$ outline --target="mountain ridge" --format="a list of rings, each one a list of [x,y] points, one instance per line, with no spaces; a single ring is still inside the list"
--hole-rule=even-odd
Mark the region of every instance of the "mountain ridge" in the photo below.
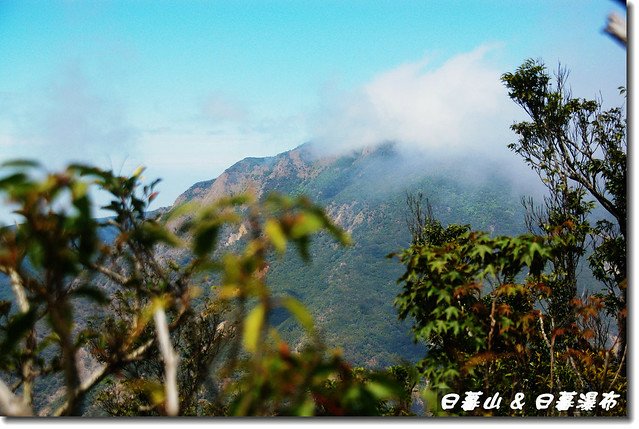
[[[389,253],[398,251],[409,244],[410,237],[406,224],[406,193],[424,192],[438,217],[445,223],[470,223],[474,228],[505,234],[523,232],[521,198],[514,193],[507,177],[490,171],[484,171],[482,180],[467,180],[463,168],[480,168],[481,164],[467,165],[463,161],[437,162],[435,157],[416,158],[404,155],[395,143],[387,142],[377,146],[355,149],[338,154],[323,153],[320,147],[310,142],[274,156],[262,158],[249,157],[237,162],[214,179],[196,183],[177,198],[174,207],[189,202],[208,204],[223,196],[252,191],[259,199],[271,192],[307,196],[316,203],[322,205],[333,220],[352,235],[354,245],[344,249],[325,236],[319,235],[311,245],[311,261],[307,265],[291,250],[285,257],[272,260],[267,279],[275,293],[295,296],[307,305],[314,316],[329,346],[342,348],[346,358],[355,363],[370,366],[394,364],[401,360],[415,361],[423,356],[424,348],[413,344],[407,323],[398,322],[392,303],[399,290],[395,281],[401,276],[403,268],[397,261],[386,258]],[[297,326],[284,314],[274,314],[271,320],[289,339],[300,340]],[[219,241],[230,247],[244,235],[240,225],[238,231],[231,231]]]

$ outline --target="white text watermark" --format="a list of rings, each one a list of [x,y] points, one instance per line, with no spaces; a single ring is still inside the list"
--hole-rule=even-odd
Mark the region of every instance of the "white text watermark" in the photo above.
[[[585,393],[579,393],[575,391],[562,391],[556,396],[550,393],[544,393],[533,398],[536,410],[545,410],[553,407],[558,411],[567,411],[573,409],[583,411],[593,411],[598,407],[608,412],[619,404],[617,400],[621,395],[613,391],[601,393],[593,391]],[[453,410],[459,402],[462,411],[472,411],[477,409],[490,410],[498,410],[503,406],[515,410],[522,410],[527,400],[525,393],[516,393],[512,401],[507,401],[497,392],[489,396],[485,396],[483,391],[466,391],[463,399],[459,394],[451,393],[443,396],[441,400],[441,410]]]

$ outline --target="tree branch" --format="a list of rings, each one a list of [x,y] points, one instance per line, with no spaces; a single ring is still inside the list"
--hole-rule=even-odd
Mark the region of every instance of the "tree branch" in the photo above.
[[[79,386],[75,393],[75,397],[80,397],[85,394],[114,370],[118,366],[137,360],[153,345],[155,339],[151,339],[127,355],[121,360],[117,362],[113,362],[104,365],[95,371],[86,379]],[[59,416],[65,414],[69,407],[70,403],[67,401],[52,414],[55,416]]]
[[[125,285],[129,279],[122,275],[105,267],[101,265],[96,264],[92,264],[91,267],[92,268],[108,277],[109,278],[114,281],[121,285]]]
[[[609,386],[609,389],[612,389],[619,376],[621,371],[624,366],[624,362],[626,357],[627,349],[627,343],[624,348],[624,350],[621,361],[616,372],[615,373],[614,377]]]
[[[75,394],[77,397],[81,397],[94,387],[107,376],[111,374],[115,369],[139,359],[144,355],[155,342],[155,338],[151,338],[138,347],[117,360],[104,365],[96,370],[76,389]],[[180,311],[174,320],[168,328],[170,330],[174,329],[183,321],[184,311]],[[59,416],[66,413],[70,405],[68,400],[54,412],[52,416]]]
[[[32,416],[33,414],[31,409],[18,397],[12,392],[4,382],[0,378],[0,414],[6,416]]]
[[[626,20],[617,14],[613,12],[608,15],[607,25],[604,30],[608,34],[624,46],[627,46],[627,29]]]
[[[155,323],[159,349],[164,360],[165,372],[165,381],[164,385],[165,389],[166,403],[165,407],[167,415],[174,416],[178,414],[179,410],[179,399],[177,385],[177,370],[178,358],[171,345],[169,334],[169,330],[164,309],[159,304],[154,311],[154,319]]]
[[[6,267],[0,267],[0,271],[6,274],[10,277],[11,285],[21,312],[24,313],[28,312],[30,307],[27,299],[24,287],[23,282],[19,274],[15,269]]]
[[[25,359],[23,362],[21,371],[23,387],[23,402],[26,407],[30,407],[32,400],[33,380],[34,376],[33,367],[33,352],[36,346],[35,328],[31,327],[28,335],[26,341]],[[30,306],[26,294],[24,287],[24,283],[19,273],[13,268],[1,268],[0,271],[9,275],[12,288],[21,313],[26,313],[30,310]]]

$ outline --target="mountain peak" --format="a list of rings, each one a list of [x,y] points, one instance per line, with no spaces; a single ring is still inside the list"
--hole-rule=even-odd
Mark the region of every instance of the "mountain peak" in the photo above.
[[[247,157],[237,162],[227,169],[217,178],[196,183],[177,198],[175,205],[194,200],[201,200],[205,202],[211,202],[225,195],[241,193],[249,190],[261,196],[265,189],[283,192],[297,193],[296,186],[291,186],[314,178],[332,166],[345,166],[350,163],[355,163],[360,159],[378,159],[391,158],[398,155],[396,144],[392,142],[386,142],[377,146],[370,146],[351,150],[342,155],[324,153],[322,148],[317,142],[307,142],[295,148],[270,157]],[[321,192],[315,196],[321,196]]]
[[[513,220],[522,218],[519,197],[508,191],[510,183],[491,171],[486,181],[459,173],[465,164],[460,160],[444,165],[435,157],[421,153],[407,154],[391,141],[376,146],[345,149],[340,153],[330,152],[316,142],[310,142],[271,157],[243,159],[226,170],[216,179],[197,183],[179,197],[177,203],[192,201],[208,204],[224,196],[250,191],[261,197],[272,191],[290,195],[305,195],[323,207],[330,218],[352,236],[354,245],[343,249],[324,235],[317,236],[310,245],[311,262],[307,264],[293,257],[272,260],[268,275],[274,292],[296,296],[310,308],[331,346],[342,346],[349,360],[361,364],[375,360],[381,365],[391,365],[399,356],[404,359],[415,359],[424,353],[416,349],[406,334],[407,327],[399,322],[391,304],[396,292],[396,280],[401,274],[401,267],[384,257],[406,246],[411,238],[405,223],[406,215],[405,201],[407,193],[423,192],[433,206],[434,213],[445,223],[471,223],[477,229],[509,234],[520,226]],[[247,234],[247,226],[242,224],[219,239],[226,246],[233,246]],[[272,319],[292,338],[297,338],[295,323],[282,314]],[[367,320],[366,326],[352,330],[363,317]],[[480,169],[479,164],[473,159],[472,169]]]

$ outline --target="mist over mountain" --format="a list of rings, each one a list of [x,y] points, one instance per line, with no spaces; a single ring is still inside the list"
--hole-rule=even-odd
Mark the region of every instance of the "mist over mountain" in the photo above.
[[[524,231],[520,197],[527,192],[513,180],[512,174],[498,162],[468,154],[447,157],[433,153],[406,151],[393,142],[330,154],[314,143],[306,143],[290,151],[268,158],[247,158],[233,165],[215,179],[197,183],[177,198],[174,207],[188,202],[208,204],[223,196],[249,191],[260,197],[276,192],[294,195],[304,194],[325,208],[333,220],[352,235],[353,245],[344,249],[325,236],[319,236],[311,245],[311,262],[307,265],[291,249],[285,258],[275,258],[269,268],[268,280],[275,293],[288,294],[299,299],[309,307],[330,346],[342,348],[345,356],[354,363],[373,366],[397,363],[399,359],[415,360],[424,353],[411,342],[407,324],[399,323],[392,303],[399,289],[395,282],[402,275],[402,266],[396,260],[385,257],[390,253],[398,251],[409,244],[410,237],[406,223],[406,193],[422,192],[432,205],[434,214],[446,223],[470,223],[473,228],[497,234],[516,234]],[[299,336],[298,329],[286,314],[271,314],[271,321],[294,340]],[[248,229],[241,225],[238,230],[229,232],[219,242],[231,246],[243,237]]]

